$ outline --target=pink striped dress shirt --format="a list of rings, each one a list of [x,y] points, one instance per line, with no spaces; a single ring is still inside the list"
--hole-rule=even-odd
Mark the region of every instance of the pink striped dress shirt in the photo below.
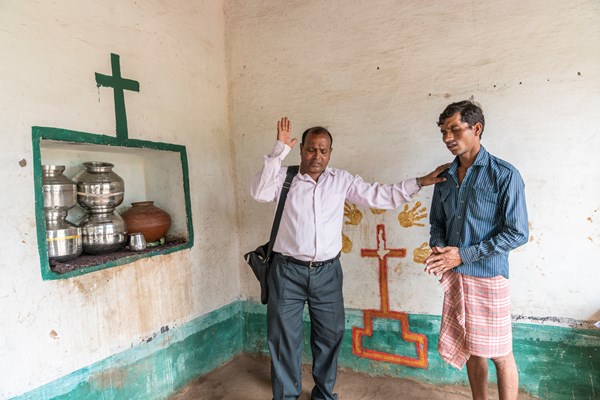
[[[405,203],[410,202],[419,189],[415,178],[408,179],[395,184],[367,183],[360,177],[344,170],[327,167],[316,183],[308,174],[299,173],[293,179],[288,195],[273,251],[305,261],[321,261],[333,258],[341,251],[344,204],[346,200],[359,206],[382,209],[394,209]],[[259,202],[274,202],[278,199],[286,174],[286,167],[282,167],[282,162],[292,149],[278,140],[271,153],[263,157],[263,168],[255,177],[251,185],[251,196]]]

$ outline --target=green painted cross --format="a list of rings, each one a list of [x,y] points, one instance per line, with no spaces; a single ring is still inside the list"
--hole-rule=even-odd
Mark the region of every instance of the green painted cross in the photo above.
[[[116,130],[117,138],[122,141],[126,141],[128,138],[128,134],[124,96],[124,90],[129,90],[139,92],[139,82],[121,77],[120,64],[120,56],[116,54],[111,53],[112,76],[95,73],[96,82],[98,87],[102,86],[107,87],[112,87],[114,91],[115,116],[116,120]]]

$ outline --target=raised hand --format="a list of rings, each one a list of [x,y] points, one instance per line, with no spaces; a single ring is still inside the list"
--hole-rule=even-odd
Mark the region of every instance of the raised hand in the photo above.
[[[451,163],[448,163],[443,165],[439,166],[432,172],[424,176],[417,179],[421,186],[426,186],[431,185],[437,183],[444,182],[447,178],[440,178],[439,175],[450,167]]]
[[[292,149],[297,142],[297,138],[291,138],[291,123],[287,117],[282,117],[277,123],[277,140],[287,145]]]

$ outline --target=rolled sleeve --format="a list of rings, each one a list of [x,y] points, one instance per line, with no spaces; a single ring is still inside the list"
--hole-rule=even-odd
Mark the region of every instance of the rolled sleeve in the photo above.
[[[250,191],[252,197],[256,200],[262,202],[271,202],[276,200],[285,176],[285,172],[282,168],[282,163],[284,159],[291,150],[289,146],[277,140],[270,154],[263,157],[263,166],[260,172],[256,174],[251,184]]]

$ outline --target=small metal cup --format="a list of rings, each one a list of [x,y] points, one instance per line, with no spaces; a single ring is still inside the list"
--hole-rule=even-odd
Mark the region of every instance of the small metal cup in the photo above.
[[[145,249],[147,244],[144,235],[141,233],[132,233],[129,237],[129,249],[133,251],[140,251]]]

